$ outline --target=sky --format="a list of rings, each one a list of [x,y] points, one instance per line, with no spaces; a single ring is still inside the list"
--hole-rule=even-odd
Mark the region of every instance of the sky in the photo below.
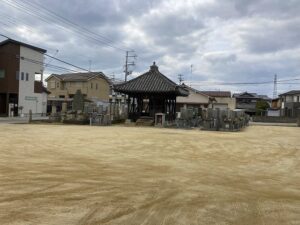
[[[130,67],[132,74],[128,77],[131,79],[149,70],[149,66],[155,61],[161,73],[178,83],[178,74],[182,74],[185,83],[199,90],[215,90],[230,91],[234,93],[248,91],[273,96],[273,80],[276,73],[279,81],[277,87],[279,93],[300,88],[300,57],[300,0],[292,0],[169,0],[46,0],[0,0],[0,33],[17,40],[22,41],[46,49],[48,54],[73,64],[81,68],[94,71],[102,71],[109,76],[113,76],[118,79],[124,79],[124,67],[126,50],[134,50],[137,58],[129,58],[135,61],[135,66]],[[68,69],[79,70],[46,57],[45,62],[51,65],[57,65]],[[48,67],[44,70],[46,75],[53,73],[61,74],[69,72]]]

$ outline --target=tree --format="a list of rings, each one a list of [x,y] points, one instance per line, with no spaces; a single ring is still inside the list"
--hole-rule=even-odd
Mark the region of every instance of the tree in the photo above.
[[[256,115],[261,115],[266,112],[267,109],[270,108],[270,107],[267,101],[263,100],[259,100],[258,102],[257,100],[256,107]]]

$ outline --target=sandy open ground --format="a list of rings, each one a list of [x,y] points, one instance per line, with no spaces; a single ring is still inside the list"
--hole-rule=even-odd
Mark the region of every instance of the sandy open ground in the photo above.
[[[160,129],[156,128],[69,126],[49,125],[16,125],[0,124],[0,224],[53,225],[94,225],[98,224],[139,225],[166,225],[219,224],[253,225],[268,224],[273,225],[300,224],[300,127],[273,127],[253,126],[240,133],[222,133],[193,130]]]

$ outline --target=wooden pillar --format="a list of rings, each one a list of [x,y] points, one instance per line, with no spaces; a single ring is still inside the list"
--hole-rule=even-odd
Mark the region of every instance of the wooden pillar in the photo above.
[[[127,105],[127,113],[128,113],[127,117],[129,118],[130,108],[130,97],[128,94]]]

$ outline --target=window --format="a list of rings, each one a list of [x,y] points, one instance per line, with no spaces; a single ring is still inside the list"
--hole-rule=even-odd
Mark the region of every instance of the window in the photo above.
[[[297,102],[299,102],[300,98],[300,96],[297,96]]]
[[[5,70],[4,69],[0,69],[0,78],[5,78]]]
[[[91,89],[93,89],[93,83],[91,83]]]
[[[30,80],[29,79],[29,75],[30,74],[26,73],[26,81]]]
[[[16,70],[16,80],[19,80],[19,75],[20,75],[18,70],[17,72]]]
[[[57,88],[59,88],[59,82],[57,82],[56,85]]]
[[[35,81],[42,81],[42,74],[37,72],[35,72]]]

